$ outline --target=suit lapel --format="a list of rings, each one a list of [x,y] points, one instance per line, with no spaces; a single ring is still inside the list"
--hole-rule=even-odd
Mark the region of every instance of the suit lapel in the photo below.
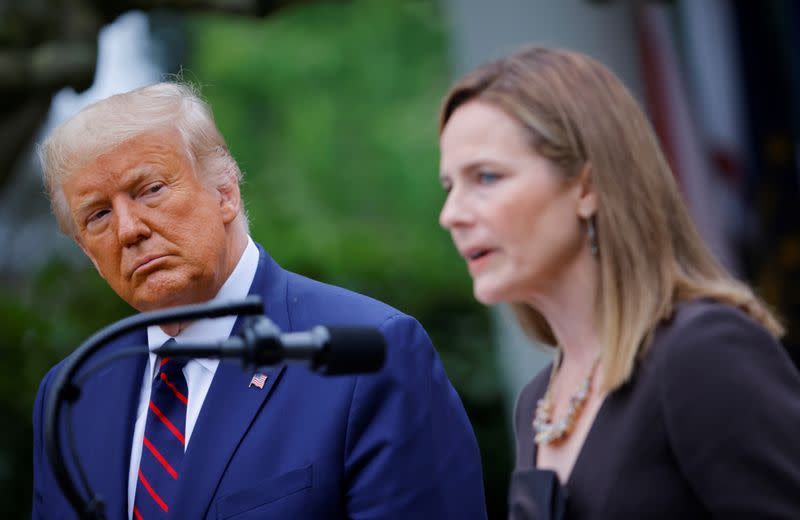
[[[248,385],[254,373],[243,370],[238,362],[230,361],[219,364],[191,437],[184,460],[175,501],[170,513],[171,518],[201,518],[205,517],[224,473],[239,444],[284,372],[284,366],[260,371],[268,375],[262,390]],[[260,294],[263,299],[267,316],[283,330],[288,328],[288,312],[285,301],[286,273],[259,247],[259,264],[249,294]],[[231,335],[239,332],[243,324],[243,317],[238,317]]]
[[[120,359],[91,378],[84,388],[84,401],[72,421],[73,426],[81,425],[83,434],[75,436],[82,440],[80,451],[83,465],[89,473],[89,481],[96,493],[102,495],[109,518],[126,518],[129,468],[133,433],[142,381],[147,358],[146,351],[147,339],[143,330],[119,340],[115,346],[103,353],[103,357],[120,348],[142,346],[142,355]]]
[[[204,518],[230,459],[283,372],[283,368],[267,372],[267,378],[263,390],[248,386],[253,373],[244,372],[235,362],[224,362],[219,365],[196,425],[184,459],[175,503],[170,512],[171,518]]]

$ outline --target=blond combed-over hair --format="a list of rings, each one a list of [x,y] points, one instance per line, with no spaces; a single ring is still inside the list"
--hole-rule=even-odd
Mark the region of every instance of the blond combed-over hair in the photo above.
[[[89,163],[119,145],[142,134],[168,129],[177,130],[188,158],[199,178],[209,187],[215,188],[233,182],[240,183],[242,175],[214,121],[211,110],[194,86],[180,82],[162,82],[105,98],[90,105],[56,128],[37,148],[43,170],[43,182],[51,203],[51,207],[60,228],[66,235],[76,238],[76,230],[62,187],[63,181]],[[243,207],[240,216],[243,226],[247,230],[247,220]]]
[[[600,276],[595,301],[595,319],[601,330],[603,390],[612,391],[631,378],[637,358],[648,348],[657,325],[670,318],[677,302],[705,297],[740,308],[778,338],[784,331],[778,319],[747,285],[735,279],[717,262],[695,228],[675,180],[648,119],[632,95],[609,69],[587,56],[567,50],[528,46],[509,56],[487,63],[460,79],[447,94],[442,105],[439,128],[440,134],[455,110],[468,101],[479,100],[496,106],[518,121],[528,133],[533,150],[556,164],[567,178],[576,177],[587,164],[591,169],[591,181],[599,202],[595,217]],[[513,302],[511,306],[523,330],[537,340],[556,347],[554,334],[541,312],[527,304]]]

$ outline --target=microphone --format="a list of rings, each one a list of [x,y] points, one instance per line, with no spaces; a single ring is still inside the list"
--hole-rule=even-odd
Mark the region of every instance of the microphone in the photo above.
[[[383,336],[377,329],[362,327],[334,327],[316,326],[307,331],[284,333],[270,320],[262,315],[248,320],[240,333],[224,340],[209,343],[199,342],[184,342],[165,345],[152,351],[160,356],[212,358],[240,358],[245,367],[257,368],[276,364],[282,361],[306,361],[311,370],[324,375],[336,375],[372,372],[380,370],[384,365],[386,344]]]
[[[62,448],[61,410],[64,404],[76,402],[80,396],[80,383],[91,374],[96,372],[111,362],[127,356],[140,355],[145,347],[141,346],[120,349],[81,371],[90,357],[108,343],[127,333],[145,326],[232,315],[250,316],[239,334],[222,341],[212,342],[176,343],[153,350],[157,354],[163,356],[213,358],[241,358],[244,364],[259,367],[278,363],[283,360],[303,360],[308,362],[311,369],[326,375],[361,373],[380,370],[384,364],[386,347],[383,335],[377,329],[358,327],[316,327],[304,332],[282,333],[278,327],[263,315],[263,304],[259,296],[252,295],[240,301],[216,302],[188,305],[141,313],[116,322],[100,330],[84,342],[66,360],[56,374],[46,402],[44,443],[57,483],[80,518],[107,519],[103,499],[93,491],[72,445],[68,445],[72,456],[72,465],[81,477],[83,490],[79,490],[73,481]],[[67,439],[72,440],[67,420]]]

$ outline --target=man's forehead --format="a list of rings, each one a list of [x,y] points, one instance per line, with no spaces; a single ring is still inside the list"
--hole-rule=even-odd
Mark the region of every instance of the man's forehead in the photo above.
[[[151,174],[159,171],[156,161],[149,161],[143,157],[143,161],[133,162],[127,167],[114,167],[114,165],[105,165],[100,162],[90,164],[66,178],[63,184],[64,191],[70,195],[84,196],[94,192],[123,187],[142,181]]]
[[[81,174],[99,172],[114,173],[146,168],[165,162],[174,160],[185,155],[180,137],[176,132],[154,131],[132,137],[97,153],[83,164],[75,173]]]
[[[68,199],[83,198],[115,189],[123,189],[141,182],[153,174],[178,170],[175,164],[187,160],[181,149],[159,137],[150,135],[143,139],[137,138],[126,141],[88,161],[64,179],[62,185]]]

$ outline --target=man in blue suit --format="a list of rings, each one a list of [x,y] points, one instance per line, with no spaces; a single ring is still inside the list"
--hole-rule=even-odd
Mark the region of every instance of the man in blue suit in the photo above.
[[[80,399],[73,408],[72,421],[77,451],[93,490],[104,498],[109,518],[362,519],[404,518],[486,518],[479,452],[463,406],[449,382],[425,331],[414,319],[378,301],[283,270],[250,238],[239,190],[240,170],[228,151],[206,104],[187,86],[163,82],[99,101],[56,129],[41,147],[45,182],[59,226],[76,241],[114,291],[139,312],[205,301],[239,299],[253,293],[262,296],[267,316],[284,331],[305,330],[317,324],[363,326],[379,328],[388,343],[384,370],[372,375],[323,377],[296,366],[278,366],[257,377],[233,363],[198,358],[185,364],[150,353],[111,364],[84,383]],[[43,379],[34,408],[34,518],[73,518],[75,514],[56,483],[43,446],[43,410],[58,365]],[[239,320],[234,317],[152,327],[129,334],[101,350],[104,355],[129,346],[148,344],[152,350],[173,337],[176,342],[225,339],[240,328]]]

